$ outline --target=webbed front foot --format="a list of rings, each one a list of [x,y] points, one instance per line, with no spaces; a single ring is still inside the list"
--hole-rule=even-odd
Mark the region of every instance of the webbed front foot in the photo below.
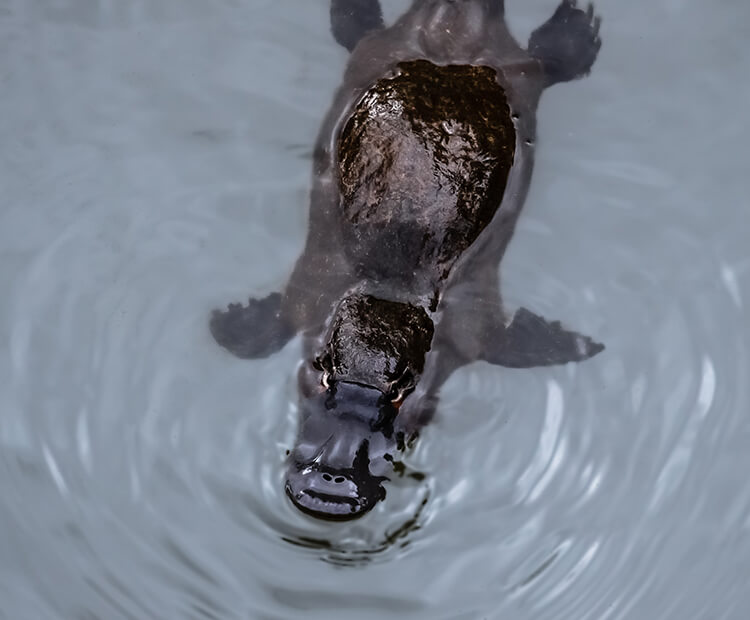
[[[590,338],[573,331],[565,330],[559,321],[550,322],[522,307],[515,314],[510,324],[499,331],[488,345],[483,358],[490,363],[513,368],[525,368],[554,365],[585,360],[604,350],[604,346]]]
[[[560,82],[569,81],[583,76],[589,73],[601,46],[599,34],[601,18],[595,15],[593,7],[590,3],[585,11],[576,7],[576,0],[563,0],[551,18],[533,32],[529,40],[528,51],[530,55],[540,60],[544,69],[547,86]]]
[[[210,321],[210,330],[217,343],[240,358],[251,359],[265,357],[281,349],[294,335],[295,331],[282,316],[281,307],[282,297],[281,293],[273,293],[262,299],[251,298],[245,307],[238,303],[230,304],[226,311],[214,310]]]

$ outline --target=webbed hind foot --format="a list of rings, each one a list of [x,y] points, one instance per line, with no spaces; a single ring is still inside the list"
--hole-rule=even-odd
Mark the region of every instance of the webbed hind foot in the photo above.
[[[226,311],[214,310],[210,322],[210,330],[217,343],[238,357],[248,359],[263,358],[279,350],[291,339],[295,332],[282,315],[281,309],[282,295],[278,293],[273,293],[262,299],[251,298],[245,307],[238,303],[229,305]]]
[[[529,54],[541,61],[545,73],[546,85],[573,80],[588,74],[597,57],[601,44],[599,33],[601,18],[594,14],[593,4],[589,4],[585,11],[576,7],[576,0],[563,0],[551,18],[531,34],[528,47]]]
[[[332,0],[330,8],[331,31],[336,41],[351,52],[363,37],[370,32],[382,29],[384,25],[381,6],[379,0]]]

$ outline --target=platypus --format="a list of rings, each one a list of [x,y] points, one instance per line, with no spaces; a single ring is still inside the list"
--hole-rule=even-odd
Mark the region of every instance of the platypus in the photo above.
[[[433,415],[440,387],[455,369],[478,360],[505,367],[524,368],[582,361],[602,351],[604,345],[522,308],[511,315],[504,313],[499,292],[498,266],[512,235],[531,180],[534,153],[536,108],[544,88],[584,76],[590,71],[600,49],[599,20],[590,4],[584,11],[572,0],[563,0],[551,18],[532,33],[526,50],[513,39],[505,22],[503,0],[417,0],[391,27],[385,27],[379,0],[331,0],[331,29],[335,40],[351,52],[343,80],[320,131],[314,151],[313,183],[306,245],[284,290],[212,313],[210,327],[214,340],[240,358],[263,358],[279,350],[298,332],[303,335],[303,360],[298,370],[299,436],[289,455],[286,492],[296,507],[315,517],[339,520],[361,517],[386,495],[384,484],[394,472],[396,459]]]

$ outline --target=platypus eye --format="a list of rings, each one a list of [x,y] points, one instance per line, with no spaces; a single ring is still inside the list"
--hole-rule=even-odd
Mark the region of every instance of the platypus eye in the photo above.
[[[391,388],[388,393],[388,397],[392,405],[398,408],[406,397],[414,388],[416,384],[416,379],[408,368],[399,379],[391,384]]]
[[[401,405],[411,389],[407,388],[403,388],[395,391],[392,391],[389,395],[391,404],[397,408]]]
[[[332,372],[332,361],[329,353],[325,353],[318,356],[313,360],[312,365],[318,371],[322,372],[321,379],[321,385],[327,389],[330,389],[330,379]]]

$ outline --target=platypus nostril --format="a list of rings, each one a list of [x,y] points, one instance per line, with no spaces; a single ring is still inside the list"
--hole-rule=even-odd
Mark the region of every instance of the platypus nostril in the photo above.
[[[318,518],[336,520],[342,520],[356,518],[367,512],[381,496],[370,497],[364,489],[359,489],[355,482],[342,475],[333,475],[312,470],[306,474],[292,473],[287,480],[286,488],[287,494],[296,506],[304,512]]]

